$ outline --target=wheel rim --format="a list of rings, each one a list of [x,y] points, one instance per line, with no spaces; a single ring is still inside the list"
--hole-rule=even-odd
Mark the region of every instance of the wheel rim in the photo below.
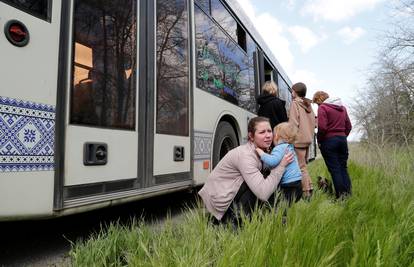
[[[234,143],[232,139],[230,137],[226,136],[223,140],[220,147],[220,159],[222,159],[230,150],[234,148]]]

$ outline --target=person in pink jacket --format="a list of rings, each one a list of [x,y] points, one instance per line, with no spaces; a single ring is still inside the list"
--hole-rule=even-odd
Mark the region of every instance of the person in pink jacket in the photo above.
[[[351,195],[352,191],[352,186],[347,167],[348,153],[347,137],[352,129],[352,126],[346,109],[339,98],[330,97],[325,91],[317,91],[314,95],[313,100],[318,106],[318,130],[317,137],[320,150],[330,174],[331,174],[337,199]]]
[[[258,201],[266,202],[276,191],[286,166],[293,160],[293,153],[287,153],[277,167],[270,171],[270,174],[265,178],[261,172],[262,166],[262,162],[256,151],[257,148],[267,151],[272,143],[273,137],[272,130],[268,118],[260,117],[255,117],[248,122],[248,142],[235,148],[227,153],[220,161],[207,178],[206,183],[198,193],[202,199],[206,209],[214,216],[216,223],[226,222],[230,222],[236,225],[239,223],[239,210],[242,209],[246,214],[250,213]]]

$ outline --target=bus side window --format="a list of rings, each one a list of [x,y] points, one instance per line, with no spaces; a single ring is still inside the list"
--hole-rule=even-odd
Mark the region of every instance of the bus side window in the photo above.
[[[30,14],[44,20],[49,21],[50,21],[51,15],[51,9],[52,1],[50,0],[39,0],[35,1],[31,0],[5,0],[1,1],[14,7]]]
[[[136,44],[137,40],[136,25],[136,2],[131,0],[106,1],[76,0],[74,4],[74,48],[70,124],[84,125],[131,130],[135,130],[136,90],[135,84],[136,76]]]

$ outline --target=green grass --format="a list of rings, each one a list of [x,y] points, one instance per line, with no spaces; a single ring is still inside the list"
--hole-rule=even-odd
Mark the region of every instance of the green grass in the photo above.
[[[111,224],[87,240],[76,242],[70,252],[72,264],[76,266],[309,266],[414,266],[414,186],[412,150],[381,149],[377,151],[359,146],[352,146],[349,169],[353,185],[353,196],[345,201],[336,201],[318,190],[310,202],[300,202],[289,209],[287,226],[281,223],[281,208],[277,211],[259,210],[239,231],[223,226],[218,227],[208,224],[208,218],[202,208],[188,209],[181,220],[167,219],[161,227],[154,227],[139,221],[132,221],[130,225]],[[309,164],[312,177],[319,175],[330,177],[321,159]]]

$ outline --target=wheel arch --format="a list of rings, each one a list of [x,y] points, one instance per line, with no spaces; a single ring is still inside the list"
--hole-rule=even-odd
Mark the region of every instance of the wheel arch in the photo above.
[[[215,126],[215,129],[213,135],[214,137],[216,134],[216,132],[220,123],[224,121],[228,122],[232,127],[236,135],[238,144],[239,145],[241,144],[240,139],[241,141],[241,132],[239,124],[233,115],[229,114],[224,114],[224,115],[220,117]],[[213,138],[213,145],[215,141]],[[213,151],[212,152],[213,154]]]
[[[224,114],[217,120],[214,131],[213,136],[210,160],[211,158],[211,171],[219,161],[221,159],[220,152],[221,154],[221,149],[217,150],[216,146],[220,141],[215,138],[220,137],[222,137],[223,130],[221,126],[224,122],[229,126],[233,133],[234,143],[233,149],[234,148],[240,145],[241,141],[241,133],[239,124],[233,115],[226,113],[228,114]]]

